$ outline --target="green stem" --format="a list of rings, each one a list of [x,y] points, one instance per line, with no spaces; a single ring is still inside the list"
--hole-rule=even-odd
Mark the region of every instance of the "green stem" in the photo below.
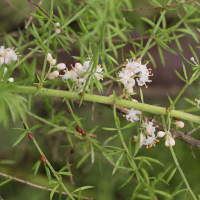
[[[139,110],[157,114],[167,115],[167,113],[166,108],[140,103],[135,102],[121,99],[116,99],[116,105],[124,107],[137,109]],[[81,100],[81,98],[78,93],[79,92],[72,92],[57,90],[49,89],[45,88],[41,88],[41,89],[38,93],[38,95],[48,96],[55,97],[60,97],[64,98],[71,99]],[[84,102],[85,101],[95,102],[105,104],[110,104],[114,101],[114,97],[99,96],[101,95],[84,94],[86,95],[82,98]],[[175,117],[177,117],[182,119],[200,124],[200,117],[198,116],[183,112],[181,111],[173,110],[170,112],[170,116]],[[38,91],[36,87],[20,86],[16,86],[9,90],[12,92],[20,93],[25,94],[34,94]]]
[[[190,187],[190,186],[181,168],[179,164],[173,149],[172,146],[169,146],[172,156],[177,167],[179,171],[179,173],[180,173],[183,180],[187,187],[187,188],[189,191],[194,200],[198,200],[197,199]]]
[[[32,140],[34,144],[38,151],[39,151],[40,155],[45,157],[48,165],[49,167],[56,177],[56,178],[58,181],[62,186],[65,192],[69,195],[72,200],[75,200],[72,195],[65,186],[60,178],[57,174],[53,167],[52,167],[50,163],[47,159],[44,153],[43,152],[35,139],[35,138]],[[26,129],[30,131],[28,132],[31,133],[31,132],[25,119],[24,115],[21,114],[23,114],[20,106],[20,114],[24,124],[25,124]]]
[[[183,180],[187,187],[187,188],[192,196],[194,200],[198,200],[197,199],[194,194],[189,185],[189,183],[188,183],[186,178],[179,164],[173,149],[172,146],[169,146],[172,156],[177,167],[180,173]],[[165,133],[167,130],[167,129],[165,121],[164,116],[162,116],[162,120],[163,126]]]
[[[171,111],[174,106],[183,93],[189,85],[188,82],[183,88],[176,98],[170,106],[169,110]]]

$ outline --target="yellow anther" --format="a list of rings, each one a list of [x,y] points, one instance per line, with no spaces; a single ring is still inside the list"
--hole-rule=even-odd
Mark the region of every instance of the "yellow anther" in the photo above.
[[[127,110],[127,108],[124,109]]]
[[[122,116],[125,117],[125,115]]]
[[[156,142],[160,142],[160,140],[156,140]]]
[[[134,142],[136,142],[136,139],[134,139]]]
[[[130,73],[132,72],[131,70]]]
[[[123,85],[125,82],[122,82]]]
[[[96,76],[98,77],[100,75],[97,74]]]
[[[150,148],[148,146],[145,148]]]
[[[125,60],[128,61],[128,59]]]
[[[144,119],[147,121],[147,118]]]
[[[103,80],[103,78],[100,79]]]
[[[127,70],[127,68],[124,69]]]
[[[149,86],[145,86],[146,90],[148,87]]]
[[[149,62],[150,61],[147,61],[147,65]]]
[[[122,65],[125,66],[125,64]]]
[[[155,119],[152,119],[152,123],[154,120]]]
[[[119,72],[118,73],[119,75]]]
[[[197,99],[194,100],[197,101]]]

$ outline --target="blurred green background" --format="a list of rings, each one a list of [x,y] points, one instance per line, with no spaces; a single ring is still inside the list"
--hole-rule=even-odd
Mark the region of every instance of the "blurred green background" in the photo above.
[[[82,192],[82,196],[91,197],[98,200],[111,200],[130,199],[133,191],[137,185],[134,181],[134,177],[123,189],[118,189],[128,178],[131,174],[122,170],[118,170],[116,174],[111,177],[113,168],[102,156],[96,156],[94,164],[91,166],[90,155],[81,166],[77,168],[77,164],[86,153],[85,151],[70,155],[71,168],[75,185],[71,184],[69,177],[64,178],[65,185],[71,191],[86,185],[94,186],[94,188]],[[0,125],[0,172],[43,186],[47,186],[48,182],[43,164],[40,167],[39,172],[35,179],[31,169],[40,156],[33,144],[28,138],[23,139],[18,145],[12,148],[12,146],[17,139],[21,132],[13,129],[14,127],[23,128],[22,120],[18,120],[13,124],[10,118],[9,127],[5,128]],[[157,48],[152,48],[150,51],[157,64],[157,69],[153,70],[154,75],[153,80],[148,89],[143,90],[145,103],[152,104],[157,104],[164,107],[169,105],[167,95],[168,93],[173,100],[185,84],[174,74],[174,68],[183,75],[181,64],[183,60],[179,53],[177,56],[163,50],[166,66],[162,66],[158,53]],[[115,127],[112,109],[104,105],[89,103],[87,102],[79,108],[79,104],[75,103],[74,112],[79,118],[83,118],[82,122],[86,133],[98,125],[98,129],[95,133],[101,145],[107,138],[117,133],[103,130],[101,127]],[[66,135],[62,132],[58,132],[48,135],[44,134],[46,130],[44,126],[33,131],[35,137],[54,169],[58,171],[66,164],[66,159],[69,154],[71,147],[60,148],[64,145],[69,145]],[[183,142],[176,139],[176,143],[174,150],[176,154],[180,165],[191,187],[196,195],[200,190],[199,179],[200,177],[199,172],[200,158],[199,149],[193,148],[196,159],[192,156],[190,148]],[[17,37],[17,28],[24,29],[26,17],[6,1],[2,0],[0,3],[0,42],[4,45],[4,34],[7,33]],[[30,186],[13,181],[0,187],[0,195],[5,199],[13,200],[18,199],[22,200],[49,199],[50,192],[34,188]],[[156,176],[172,165],[172,167],[164,178],[166,179],[175,167],[172,157],[168,148],[164,146],[164,141],[162,138],[159,144],[149,150],[142,146],[137,156],[148,156],[160,160],[166,167],[153,163],[153,170],[146,166],[145,167],[151,177]],[[67,111],[67,106],[63,103],[61,99],[54,98],[55,103],[53,108],[49,109],[45,107],[43,102],[44,98],[36,97],[34,107],[32,107],[32,112],[43,118],[51,119],[51,114],[65,111],[63,116],[73,121],[71,116]],[[141,15],[151,19],[156,15],[158,17],[160,13],[159,9],[154,11],[126,12],[124,16],[135,28],[131,34],[132,37],[136,37],[149,28],[147,24],[143,23],[140,19]],[[172,193],[182,181],[178,170],[168,186],[164,183],[157,185],[157,189]],[[10,0],[20,11],[27,15],[34,10],[33,5],[25,1]],[[63,52],[58,55],[59,62],[74,62],[71,56],[80,55],[75,44],[70,53]],[[188,43],[195,46],[195,42],[190,36],[186,36],[180,40],[185,56],[188,60],[192,55],[189,50]],[[184,92],[183,96],[193,100],[199,95],[197,82]],[[135,127],[122,131],[123,135],[126,141],[132,138],[132,144],[133,150],[135,145],[132,137],[138,133]],[[184,110],[191,106],[181,97],[176,106],[176,110]],[[178,19],[175,12],[172,11],[166,14],[167,23],[171,24]],[[134,8],[143,7],[152,7],[147,1],[136,1],[132,3]],[[34,118],[28,117],[28,122],[30,127],[41,123]],[[117,138],[110,143],[110,145],[121,147],[121,141]],[[127,44],[124,48],[124,54],[128,55],[130,50],[133,48],[131,44]],[[121,113],[118,113],[122,126],[128,124],[127,120],[123,118]],[[49,0],[44,0],[42,6],[45,10],[49,10]],[[109,96],[114,89],[119,96],[121,90],[115,84],[110,91]],[[189,123],[185,122],[185,128],[180,131],[190,131],[192,128]],[[200,139],[198,130],[191,135],[196,139]],[[169,46],[175,51],[179,52],[173,41]],[[138,93],[135,97],[140,102],[139,87],[134,91]],[[62,1],[55,0],[55,5],[63,6]],[[180,200],[184,198],[185,193],[174,198]],[[13,163],[9,165],[3,162],[10,159]],[[37,66],[40,68],[43,61],[43,56]],[[59,199],[56,193],[52,199]],[[166,198],[157,195],[158,200]],[[192,70],[186,65],[189,74]],[[185,189],[186,187],[183,183],[180,188]],[[0,177],[0,181],[6,180],[4,177]],[[71,1],[71,3],[78,4],[78,1]],[[154,116],[147,113],[143,113],[150,117]],[[94,90],[94,94],[98,94],[98,90]],[[75,151],[79,145],[78,143],[74,148]],[[77,28],[74,22],[71,26]],[[200,55],[199,48],[196,55]],[[153,68],[151,62],[148,67]],[[101,163],[101,173],[99,167],[99,163]],[[96,109],[92,112],[92,106]],[[61,199],[67,199],[64,195]],[[72,137],[75,144],[76,139]],[[199,115],[199,111],[194,114]],[[92,116],[95,119],[91,120]]]

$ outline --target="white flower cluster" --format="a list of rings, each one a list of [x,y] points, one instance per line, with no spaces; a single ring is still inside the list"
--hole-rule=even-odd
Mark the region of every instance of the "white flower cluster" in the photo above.
[[[152,148],[150,147],[155,146],[156,142],[159,142],[159,140],[157,140],[157,137],[159,136],[155,136],[155,131],[156,127],[154,126],[153,125],[153,121],[151,122],[146,122],[148,121],[144,122],[141,126],[141,129],[142,133],[140,133],[140,147],[142,147],[142,145],[146,145],[146,148]],[[134,136],[135,140],[136,141],[138,137],[139,136]]]
[[[4,49],[6,48],[3,46],[1,46],[0,49],[0,67],[4,64],[9,65],[13,62],[17,61],[18,60],[19,62],[18,57],[19,56],[21,56],[17,54],[19,53],[14,52],[18,49],[14,49],[14,46],[13,49],[9,48]],[[11,77],[7,80],[10,82],[14,82],[14,78]],[[4,77],[8,69],[6,68],[8,67],[4,67],[4,73],[3,77]],[[0,80],[3,81],[3,80],[4,79]]]
[[[165,146],[174,146],[175,145],[175,141],[170,132],[167,131],[167,132],[160,131],[157,133],[157,137],[164,137],[165,135]]]
[[[5,64],[10,65],[12,62],[17,61],[18,57],[18,53],[15,52],[17,49],[6,48],[6,50],[4,46],[1,46],[0,51],[0,66],[5,63]]]
[[[97,65],[96,67],[93,67],[93,62],[92,64],[90,60],[86,61],[85,60],[82,66],[80,63],[76,63],[74,68],[72,65],[71,67],[73,68],[70,70],[65,70],[65,74],[63,75],[62,76],[63,81],[65,82],[65,80],[70,79],[76,83],[74,87],[74,88],[80,92],[82,92],[87,80],[88,76],[92,73],[93,73],[93,76],[91,76],[94,80],[94,76],[99,80],[103,80],[103,75],[98,73],[104,72],[103,71],[103,68],[102,70],[101,65]],[[89,85],[91,79],[91,77],[88,82]],[[89,86],[85,89],[88,90],[89,90],[88,88]],[[90,57],[87,59],[91,59]]]
[[[53,59],[52,55],[49,53],[48,52],[47,59],[50,64],[50,68],[53,68],[54,67],[58,69],[59,70],[64,70],[66,69],[66,65],[64,63],[60,63],[56,65],[56,61],[57,63],[56,59]],[[55,70],[57,71],[53,71],[53,72],[48,74],[48,79],[53,80],[54,78],[59,76],[59,71]]]
[[[148,61],[145,65],[141,64],[141,60],[139,57],[136,61],[135,58],[131,61],[126,60],[129,62],[125,65],[125,68],[121,68],[123,69],[119,72],[118,72],[120,79],[121,80],[117,80],[124,84],[124,85],[127,90],[129,94],[133,94],[133,87],[135,84],[135,79],[133,78],[137,77],[136,80],[139,86],[141,86],[145,85],[147,89],[148,86],[146,86],[146,82],[148,83],[152,81],[150,79],[149,81],[149,76],[154,76],[153,75],[153,74],[151,75],[151,69],[147,69],[146,65],[148,64]]]

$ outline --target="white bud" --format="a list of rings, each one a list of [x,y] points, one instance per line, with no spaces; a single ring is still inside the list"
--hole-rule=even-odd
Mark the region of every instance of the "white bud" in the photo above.
[[[55,78],[53,76],[49,76],[48,78],[49,80],[53,80]]]
[[[2,57],[0,57],[0,65],[1,67],[4,63],[4,58]]]
[[[56,59],[53,59],[50,63],[52,64],[50,65],[55,65],[56,63]]]
[[[165,142],[165,146],[169,146],[169,141],[167,139]]]
[[[53,71],[51,74],[51,76],[56,77],[60,76],[59,75],[59,72],[57,71]]]
[[[61,32],[60,29],[56,29],[56,33],[59,34]]]
[[[135,99],[132,99],[133,102],[139,102]]]
[[[4,76],[7,71],[7,68],[5,66],[4,69]]]
[[[181,121],[179,121],[175,123],[179,128],[183,128],[184,127],[184,123]]]
[[[55,22],[55,26],[60,26],[60,23],[58,21],[56,24]]]
[[[190,60],[194,62],[195,61],[193,56],[192,58],[191,56]]]
[[[84,70],[83,66],[79,63],[76,63],[75,66],[76,69],[80,71],[83,71]]]
[[[63,63],[58,64],[56,67],[58,68],[56,69],[62,70],[66,69],[66,65]]]
[[[161,131],[160,130],[157,134],[157,137],[161,137],[160,138],[164,136],[165,134],[165,132]]]
[[[14,82],[14,77],[13,79],[12,77],[7,80],[10,82]]]
[[[175,145],[175,141],[171,136],[170,139],[168,141],[170,146],[174,146]]]
[[[49,53],[48,52],[47,59],[50,63],[53,59],[52,55]]]

